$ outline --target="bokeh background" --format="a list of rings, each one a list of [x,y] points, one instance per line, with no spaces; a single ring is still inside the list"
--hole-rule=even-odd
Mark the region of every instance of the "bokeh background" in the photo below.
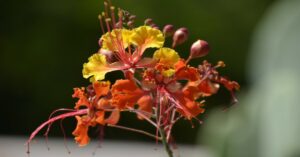
[[[0,9],[0,72],[1,120],[0,135],[28,136],[39,124],[45,120],[52,111],[58,108],[73,108],[75,100],[71,98],[74,87],[84,86],[88,85],[88,80],[83,79],[81,74],[82,66],[89,56],[98,50],[98,39],[101,35],[99,23],[97,16],[103,9],[102,0],[75,1],[71,0],[29,0],[25,1],[12,0],[1,2]],[[209,42],[212,49],[210,54],[203,58],[213,63],[222,60],[226,63],[227,67],[221,70],[221,73],[240,83],[241,87],[240,96],[252,89],[253,73],[249,73],[250,62],[251,58],[254,33],[270,8],[278,2],[274,0],[216,0],[212,1],[204,0],[191,0],[187,1],[177,0],[128,0],[120,1],[112,0],[115,6],[125,9],[132,13],[137,15],[137,25],[142,24],[144,19],[152,18],[156,24],[162,28],[165,24],[172,24],[178,28],[183,26],[188,28],[190,32],[189,40],[185,44],[178,47],[177,51],[184,57],[188,56],[190,46],[196,39],[203,39]],[[205,125],[198,125],[192,130],[190,123],[185,121],[181,121],[174,127],[174,138],[179,143],[194,144],[198,141],[202,142],[202,138],[196,138]],[[230,103],[230,95],[222,88],[220,93],[207,100],[207,113],[201,118],[205,121],[210,118],[210,113],[227,108]],[[146,137],[118,129],[106,128],[105,139],[135,140],[142,141],[151,141]],[[134,115],[124,114],[121,123],[127,125],[152,130],[146,123],[136,120]],[[71,133],[75,126],[75,119],[64,119],[64,125],[68,136],[72,137]],[[63,136],[57,123],[51,131],[50,137]],[[108,79],[115,79],[118,73],[106,75]],[[201,58],[193,61],[194,65],[201,62]],[[90,133],[97,137],[96,131]],[[254,67],[259,69],[262,67]]]

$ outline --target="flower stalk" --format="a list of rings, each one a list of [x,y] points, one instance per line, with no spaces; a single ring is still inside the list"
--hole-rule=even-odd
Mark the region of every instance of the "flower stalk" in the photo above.
[[[161,140],[165,150],[169,157],[173,157],[173,152],[171,148],[167,139],[166,133],[163,128],[159,128],[159,131],[161,136]]]

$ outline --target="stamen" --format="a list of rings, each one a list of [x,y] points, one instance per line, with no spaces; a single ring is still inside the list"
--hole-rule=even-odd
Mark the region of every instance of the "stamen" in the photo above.
[[[63,119],[69,117],[73,117],[79,115],[87,114],[88,110],[89,109],[80,109],[82,110],[78,110],[73,112],[65,113],[61,115],[56,116],[50,119],[43,123],[37,128],[33,131],[26,143],[25,145],[27,145],[27,153],[30,153],[30,144],[32,140],[41,130],[42,129],[46,126],[58,120]]]
[[[120,28],[122,28],[123,24],[123,11],[119,8],[118,7],[118,11],[119,23],[118,21]]]
[[[60,128],[63,134],[64,138],[64,145],[67,150],[68,154],[71,154],[71,152],[67,145],[67,144],[66,140],[67,142],[66,135],[63,125],[63,120],[65,119],[61,119],[60,122]]]
[[[114,28],[116,28],[115,13],[115,8],[116,7],[112,6],[110,8],[112,21],[113,27]]]
[[[109,13],[108,7],[109,7],[107,2],[105,0],[104,3],[105,8],[104,6],[105,9],[105,12],[108,17]]]
[[[101,15],[99,13],[98,18],[100,22],[100,26],[102,31],[102,34],[105,34],[103,23],[102,19],[103,19]]]
[[[109,18],[107,18],[105,19],[106,25],[108,32],[111,32],[110,25],[111,19]]]

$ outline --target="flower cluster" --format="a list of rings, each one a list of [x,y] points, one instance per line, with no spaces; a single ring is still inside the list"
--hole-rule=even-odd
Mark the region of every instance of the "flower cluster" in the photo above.
[[[78,98],[74,109],[58,116],[52,117],[38,128],[31,136],[29,142],[44,126],[48,125],[48,130],[54,121],[68,117],[76,116],[77,124],[76,128],[73,132],[76,142],[81,146],[88,144],[90,140],[88,133],[89,128],[97,125],[106,126],[117,127],[146,134],[162,141],[167,145],[170,141],[173,125],[181,118],[189,120],[196,119],[198,115],[204,113],[205,98],[217,93],[221,84],[232,93],[239,88],[238,83],[219,75],[217,68],[226,66],[221,60],[215,66],[205,60],[197,67],[193,67],[188,64],[191,59],[203,57],[209,53],[209,46],[207,42],[203,40],[198,40],[191,45],[189,58],[185,59],[181,58],[179,54],[175,49],[176,46],[185,42],[188,37],[188,30],[184,28],[175,29],[173,25],[167,25],[161,30],[155,25],[151,19],[146,19],[144,26],[134,27],[134,21],[136,16],[120,9],[115,12],[115,7],[110,4],[109,1],[105,1],[106,12],[99,15],[100,23],[103,34],[99,40],[100,50],[88,58],[88,62],[83,64],[83,77],[90,80],[91,84],[86,87],[74,88],[73,98]],[[121,112],[132,112],[136,114],[138,119],[147,121],[158,130],[155,135],[139,130],[118,125]],[[124,75],[123,79],[116,80],[113,84],[109,81],[104,81],[106,74],[115,71],[122,71]],[[166,46],[165,41],[169,36],[173,42],[171,47]],[[149,53],[146,55],[151,57],[145,57],[144,53]],[[117,17],[114,15],[117,11]]]

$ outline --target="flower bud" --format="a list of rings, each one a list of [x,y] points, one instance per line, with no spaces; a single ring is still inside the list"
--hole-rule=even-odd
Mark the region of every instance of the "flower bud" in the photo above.
[[[163,32],[166,37],[171,36],[173,35],[175,30],[174,31],[174,26],[169,24],[170,25],[165,25],[163,29]]]
[[[149,25],[153,28],[158,29],[159,31],[159,27],[155,24],[153,24]]]
[[[190,57],[193,58],[202,57],[208,54],[210,50],[209,44],[206,41],[202,40],[197,40],[197,41],[193,43],[190,49]]]
[[[136,19],[136,15],[131,15],[129,18],[129,20],[134,21]]]
[[[127,24],[128,27],[130,28],[134,27],[134,21],[128,21]]]
[[[187,40],[188,36],[188,32],[187,28],[181,27],[183,28],[178,28],[180,29],[176,30],[173,36],[173,42],[172,46],[173,48],[178,45],[181,44]]]
[[[153,24],[153,20],[150,18],[148,18],[144,21],[145,25],[149,25]]]

